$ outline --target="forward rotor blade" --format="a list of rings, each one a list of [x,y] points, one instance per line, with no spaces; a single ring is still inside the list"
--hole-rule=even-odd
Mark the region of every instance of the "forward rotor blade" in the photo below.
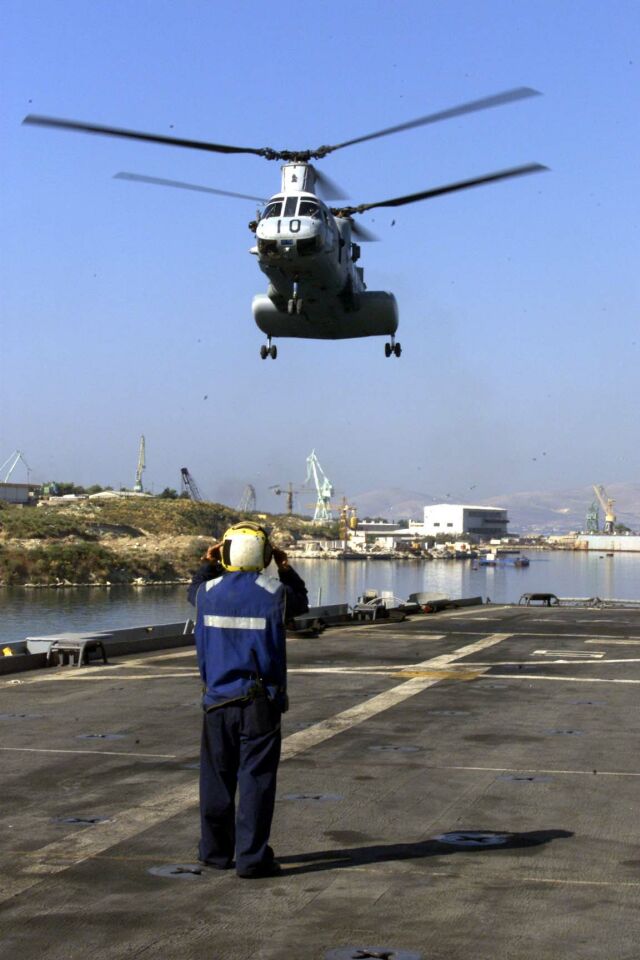
[[[353,222],[351,226],[351,234],[361,242],[375,242],[379,241],[379,237],[367,228],[357,222]]]
[[[147,133],[125,129],[37,115],[28,115],[22,120],[23,124],[40,126],[71,131],[89,133],[194,149],[210,152],[233,154],[247,153],[266,157],[270,152],[268,148],[258,148],[242,147],[191,140]]]
[[[546,166],[536,163],[526,165],[492,173],[479,177],[446,185],[417,193],[387,200],[336,209],[332,209],[332,213],[339,217],[349,217],[357,213],[363,213],[371,209],[385,207],[396,207],[424,200],[478,186],[507,179],[548,170]]]
[[[212,188],[175,180],[153,177],[127,172],[120,172],[114,175],[114,178],[163,186],[174,187],[197,192],[201,192],[223,196],[255,201],[262,203],[266,202],[265,198]]]
[[[424,116],[417,119],[334,145],[320,147],[315,156],[325,156],[335,150],[424,125],[430,124],[502,105],[530,97],[540,95],[539,91],[526,87],[519,87],[498,94],[462,104],[458,106]]]
[[[338,184],[324,173],[315,167],[316,183],[318,184],[322,198],[326,200],[339,200],[346,199],[348,195],[344,191]]]

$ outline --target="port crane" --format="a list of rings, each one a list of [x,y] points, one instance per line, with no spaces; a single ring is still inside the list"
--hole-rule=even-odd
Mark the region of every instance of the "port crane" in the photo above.
[[[181,475],[182,491],[187,493],[192,501],[197,502],[202,502],[203,498],[194,479],[186,467],[181,467]]]
[[[586,516],[586,530],[587,534],[597,534],[600,532],[600,528],[599,505],[597,499],[591,503],[591,504]]]
[[[29,477],[31,470],[22,453],[20,450],[15,450],[0,467],[0,475],[5,468],[10,463],[8,470],[3,479],[2,483],[8,483],[17,465],[21,462],[25,467],[27,471],[27,482],[29,482]]]
[[[343,496],[340,508],[339,537],[343,542],[346,550],[349,540],[350,534],[356,531],[358,526],[357,508],[353,505],[348,503],[347,498]]]
[[[605,516],[603,531],[604,534],[615,534],[616,516],[612,509],[616,501],[608,497],[603,485],[594,485],[593,489],[600,504],[604,512],[604,518]]]
[[[334,492],[334,487],[322,468],[314,449],[307,459],[307,474],[305,484],[313,480],[317,493],[317,498],[313,520],[314,523],[324,523],[333,519],[333,514],[331,508],[331,498]]]
[[[138,458],[135,481],[133,488],[134,493],[143,493],[142,478],[143,472],[146,466],[145,455],[145,438],[143,434],[140,439]]]
[[[87,133],[229,155],[250,154],[272,161],[282,161],[280,191],[270,198],[124,171],[114,175],[120,179],[260,202],[261,208],[248,226],[257,239],[250,251],[268,282],[267,292],[255,295],[252,302],[253,319],[268,341],[260,349],[261,359],[276,359],[277,349],[272,338],[339,339],[385,336],[385,356],[401,356],[401,346],[395,339],[398,323],[398,308],[393,292],[368,290],[362,266],[357,265],[361,255],[360,242],[378,239],[353,218],[376,208],[390,209],[548,169],[539,163],[529,163],[374,202],[328,207],[323,197],[342,201],[345,195],[314,163],[341,149],[383,137],[536,96],[539,92],[527,87],[519,87],[441,110],[368,134],[310,150],[281,150],[233,145],[179,138],[81,121],[28,114],[22,123],[53,129]],[[424,153],[420,146],[411,153]]]
[[[255,513],[256,509],[256,494],[255,487],[249,483],[245,487],[240,501],[237,508],[238,511],[244,513]]]
[[[294,496],[300,492],[296,487],[295,489],[290,481],[285,489],[279,484],[272,485],[268,488],[277,496],[284,495],[286,498],[286,508],[288,516],[293,514]]]

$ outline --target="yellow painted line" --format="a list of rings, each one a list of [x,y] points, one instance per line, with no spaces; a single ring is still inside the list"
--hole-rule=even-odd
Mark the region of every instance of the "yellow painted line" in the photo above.
[[[465,681],[472,680],[483,674],[483,670],[450,669],[448,670],[402,670],[396,673],[395,676],[402,677],[419,677],[440,680],[456,680]]]

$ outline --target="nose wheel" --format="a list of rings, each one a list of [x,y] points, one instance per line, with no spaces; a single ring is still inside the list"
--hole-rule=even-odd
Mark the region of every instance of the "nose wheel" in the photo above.
[[[384,347],[385,353],[385,357],[389,358],[392,354],[399,358],[402,352],[401,344],[399,342],[395,342],[395,338],[393,336],[390,342],[385,343]]]
[[[268,337],[268,345],[262,345],[260,348],[260,356],[263,360],[270,356],[274,361],[277,357],[277,346],[271,342],[271,337]]]

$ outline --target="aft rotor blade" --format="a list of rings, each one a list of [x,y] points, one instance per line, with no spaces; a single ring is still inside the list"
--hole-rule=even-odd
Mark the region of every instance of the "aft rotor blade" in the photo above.
[[[243,147],[198,141],[141,132],[120,128],[37,115],[28,115],[23,119],[23,124],[33,125],[65,130],[110,136],[212,152],[231,154],[252,154],[262,156],[269,156],[269,148],[257,148]]]
[[[540,91],[527,87],[519,87],[494,95],[465,103],[452,108],[437,112],[388,128],[334,145],[321,147],[315,156],[324,156],[338,149],[420,126],[434,123],[510,103],[519,100],[539,95]]]
[[[187,190],[212,194],[266,203],[266,199],[261,197],[207,187],[180,181],[143,175],[127,172],[120,172],[114,175],[114,178],[163,186],[173,187]]]
[[[395,207],[417,202],[474,187],[511,178],[549,170],[546,166],[536,163],[526,165],[492,173],[471,179],[457,182],[417,193],[378,202],[368,203],[331,210],[336,216],[349,217],[357,213],[363,213],[371,209],[385,207]]]

